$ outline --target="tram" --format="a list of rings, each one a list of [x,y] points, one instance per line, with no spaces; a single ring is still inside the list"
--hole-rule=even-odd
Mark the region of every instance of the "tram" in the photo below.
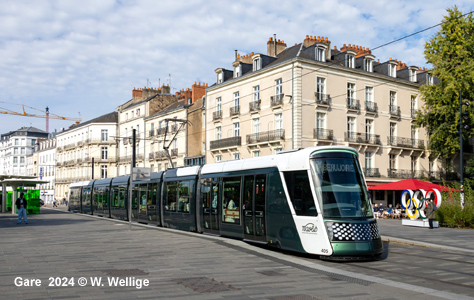
[[[375,258],[381,255],[383,246],[368,194],[364,176],[360,166],[357,151],[350,147],[336,146],[322,146],[287,151],[269,156],[172,169],[152,174],[149,181],[132,181],[131,221],[194,232],[223,236],[297,252],[318,255],[322,258],[345,259]],[[128,221],[128,196],[130,176],[119,177],[74,183],[70,185],[68,211],[95,215]]]

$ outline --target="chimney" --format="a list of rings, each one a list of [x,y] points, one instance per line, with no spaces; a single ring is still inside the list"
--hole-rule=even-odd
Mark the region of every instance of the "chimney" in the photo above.
[[[170,94],[170,88],[168,83],[165,87],[164,83],[161,89],[161,93],[164,94]]]
[[[276,57],[278,54],[285,50],[287,46],[284,41],[277,40],[270,37],[268,42],[267,43],[267,55],[270,56]]]

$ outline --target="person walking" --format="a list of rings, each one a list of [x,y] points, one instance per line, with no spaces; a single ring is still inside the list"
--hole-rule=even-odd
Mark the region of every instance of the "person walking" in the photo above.
[[[425,213],[427,219],[428,217],[429,224],[429,228],[432,229],[433,229],[433,220],[434,220],[436,216],[435,215],[435,211],[436,209],[433,200],[430,200],[428,203],[427,208],[426,206]]]
[[[28,225],[27,218],[27,201],[24,197],[24,192],[20,193],[20,197],[16,200],[16,204],[18,211],[18,220],[17,224],[21,224],[22,217],[26,225],[27,223]]]
[[[55,198],[53,202],[53,207],[58,207],[57,204],[57,199]]]

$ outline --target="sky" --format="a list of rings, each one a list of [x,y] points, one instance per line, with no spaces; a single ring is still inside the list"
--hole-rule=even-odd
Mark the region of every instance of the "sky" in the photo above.
[[[153,0],[2,0],[0,7],[0,111],[23,112],[23,104],[26,113],[43,115],[46,107],[55,115],[70,118],[82,118],[83,122],[113,111],[120,105],[131,99],[133,88],[154,87],[169,84],[173,93],[191,87],[194,82],[213,84],[216,80],[215,69],[220,68],[232,69],[236,49],[241,56],[252,52],[266,54],[266,41],[275,34],[289,46],[302,42],[307,35],[328,37],[332,47],[347,44],[357,45],[371,49],[439,23],[447,13],[446,9],[457,5],[463,14],[474,10],[473,0],[389,1],[337,0],[283,1],[251,0],[225,1],[207,0],[167,1]],[[394,57],[409,65],[429,68],[423,54],[425,43],[439,31],[439,26],[396,43],[375,50],[371,53],[381,62]],[[45,131],[45,118],[0,114],[0,134],[31,125]],[[69,127],[75,121],[50,119],[49,128],[51,133]]]

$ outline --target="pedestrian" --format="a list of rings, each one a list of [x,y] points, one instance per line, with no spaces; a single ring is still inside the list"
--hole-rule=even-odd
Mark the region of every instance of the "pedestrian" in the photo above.
[[[433,220],[434,220],[436,216],[435,211],[437,209],[435,205],[434,204],[433,200],[430,200],[428,203],[426,208],[425,209],[425,213],[426,217],[428,220],[430,229],[433,229]]]
[[[27,201],[24,197],[24,192],[20,193],[20,197],[16,200],[16,204],[18,211],[18,220],[17,224],[21,224],[22,217],[26,225],[27,223],[28,225],[27,218]]]
[[[55,198],[53,202],[53,207],[58,207],[57,204],[57,199]]]

